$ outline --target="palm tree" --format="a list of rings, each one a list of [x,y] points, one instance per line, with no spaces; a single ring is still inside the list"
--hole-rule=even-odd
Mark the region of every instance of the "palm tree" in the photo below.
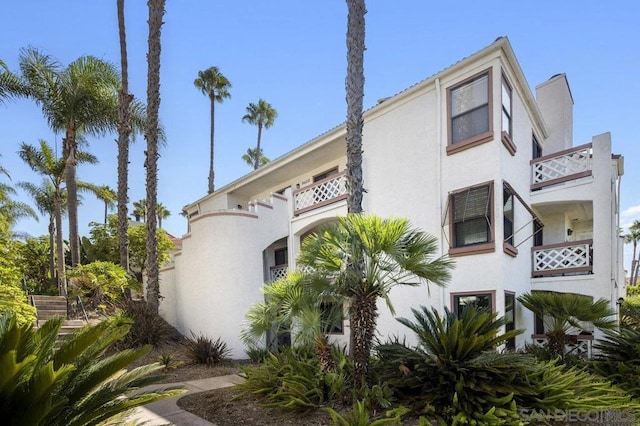
[[[136,221],[140,221],[142,218],[142,222],[146,222],[147,212],[146,201],[145,199],[141,199],[141,200],[134,202],[133,205],[134,208],[132,213],[136,220]]]
[[[222,102],[227,98],[231,97],[229,90],[232,86],[230,82],[225,76],[220,73],[219,68],[214,66],[202,71],[198,71],[198,77],[194,82],[195,87],[199,89],[203,94],[209,97],[210,101],[210,166],[208,180],[208,193],[214,192],[214,142],[215,102]]]
[[[165,207],[162,203],[158,203],[157,206],[157,211],[158,227],[162,229],[162,220],[168,218],[171,214],[171,212],[167,209]]]
[[[78,144],[78,136],[85,134],[101,135],[116,128],[118,97],[117,93],[120,87],[120,76],[114,66],[107,62],[91,56],[82,56],[64,68],[49,56],[42,53],[35,49],[30,48],[22,51],[20,57],[20,67],[22,75],[30,91],[31,96],[41,108],[51,128],[55,131],[64,131],[63,150],[68,197],[69,235],[71,254],[71,262],[73,266],[79,263],[80,253],[78,233],[78,204],[76,171]]]
[[[350,343],[356,383],[362,383],[368,373],[370,353],[376,328],[377,298],[383,298],[390,310],[394,312],[389,296],[391,289],[397,285],[417,286],[423,283],[444,286],[449,280],[453,262],[445,257],[435,257],[438,250],[436,238],[411,227],[407,219],[383,219],[373,215],[348,214],[337,222],[308,237],[303,241],[298,263],[310,269],[315,283],[324,283],[323,293],[342,297],[349,305],[351,334]],[[352,262],[361,265],[360,273],[350,267]]]
[[[594,302],[592,297],[578,294],[541,291],[537,291],[530,293],[526,293],[517,298],[520,303],[539,317],[543,319],[548,340],[548,347],[551,355],[565,359],[565,345],[571,341],[568,334],[572,326],[582,331],[589,325],[604,329],[610,329],[617,326],[617,322],[611,317],[616,314],[609,308],[609,301],[601,299]]]
[[[109,209],[115,208],[115,203],[117,199],[117,195],[115,191],[111,189],[107,184],[103,186],[97,186],[92,190],[98,199],[104,202],[105,206],[104,213],[104,222],[106,225]]]
[[[267,129],[271,127],[278,115],[277,111],[267,102],[260,98],[257,104],[250,103],[246,110],[247,113],[243,116],[242,121],[254,125],[258,126],[258,131],[256,151],[262,153],[261,146],[261,140],[262,128]],[[254,165],[254,170],[260,166],[260,157],[256,155]]]
[[[347,205],[349,213],[362,213],[363,186],[362,163],[362,146],[364,79],[365,23],[365,17],[366,11],[365,0],[347,0],[348,12],[347,43],[347,66],[346,89],[347,112],[346,125],[347,157],[347,176],[348,196]]]
[[[636,257],[637,245],[640,240],[640,221],[635,220],[629,228],[629,233],[624,236],[626,243],[633,243],[633,251],[631,267],[630,281],[630,285],[636,285],[638,277],[638,265],[639,261]]]
[[[2,103],[4,99],[17,96],[27,96],[29,92],[28,88],[21,79],[10,71],[4,62],[0,60],[0,103]]]
[[[256,148],[248,148],[246,154],[243,154],[242,158],[250,167],[254,167],[256,162],[257,152]],[[260,166],[267,164],[270,160],[260,152],[259,158],[258,162]]]
[[[65,158],[57,158],[54,149],[50,146],[44,140],[40,140],[39,147],[34,146],[26,143],[22,143],[18,152],[19,157],[34,171],[49,181],[53,188],[53,196],[56,236],[56,251],[58,279],[58,285],[61,295],[66,295],[63,234],[62,233],[62,221],[63,211],[68,204],[68,193],[65,194],[65,190],[62,186],[65,182],[67,185],[65,172],[66,166]],[[80,150],[75,156],[77,164],[84,163],[95,164],[97,161],[96,157]]]
[[[0,237],[7,237],[11,236],[11,228],[19,219],[29,217],[38,220],[38,217],[36,213],[30,206],[25,203],[13,200],[12,197],[16,192],[14,188],[8,184],[0,183]]]
[[[161,34],[162,21],[165,10],[165,0],[148,0],[149,15],[148,22],[149,28],[147,61],[148,59],[147,103],[148,107],[146,131],[147,148],[145,164],[146,170],[146,184],[147,194],[146,198],[148,218],[147,227],[147,301],[151,310],[157,314],[159,307],[159,274],[156,221],[157,197],[157,187],[158,133],[159,122],[158,118],[160,101],[160,70]]]

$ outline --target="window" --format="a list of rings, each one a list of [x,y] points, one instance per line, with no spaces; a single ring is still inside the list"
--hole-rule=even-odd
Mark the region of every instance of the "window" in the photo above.
[[[542,157],[542,147],[539,143],[535,135],[532,135],[532,159],[534,159]]]
[[[314,183],[320,181],[338,174],[338,168],[336,167],[313,177],[313,181]]]
[[[493,185],[491,183],[480,186],[472,187],[452,194],[450,199],[451,211],[451,222],[452,248],[465,248],[490,243],[492,242],[492,199],[491,194]]]
[[[452,294],[452,301],[454,313],[459,316],[461,315],[464,309],[468,309],[474,307],[480,309],[486,309],[493,313],[493,306],[494,292],[488,292],[486,293],[460,294]]]
[[[509,253],[514,251],[513,255],[517,254],[514,243],[514,196],[510,189],[505,184],[503,187],[503,228],[505,251]]]
[[[284,265],[288,264],[288,249],[286,248],[282,248],[280,249],[276,249],[274,252],[275,257],[274,262],[275,260],[275,266]]]
[[[515,330],[515,294],[506,292],[505,295],[505,331],[507,332]],[[509,339],[505,342],[505,346],[507,350],[515,351],[515,337]]]
[[[343,327],[343,313],[342,304],[329,302],[324,302],[320,304],[320,311],[322,328],[325,333],[337,334],[341,334],[344,332]]]
[[[449,122],[449,142],[448,153],[453,153],[465,148],[485,142],[491,139],[491,74],[489,70],[464,81],[460,84],[449,89],[448,94]]]
[[[543,244],[543,228],[541,224],[536,220],[534,220],[533,225],[533,233],[534,231],[533,240],[533,245],[536,246],[542,246]]]
[[[501,88],[502,110],[502,126],[501,139],[503,144],[507,149],[511,155],[515,155],[516,151],[516,146],[513,141],[512,128],[512,89],[503,74]]]

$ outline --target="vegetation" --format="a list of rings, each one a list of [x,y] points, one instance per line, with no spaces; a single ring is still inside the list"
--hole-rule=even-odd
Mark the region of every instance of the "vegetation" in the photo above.
[[[113,312],[117,302],[125,298],[125,293],[127,289],[140,291],[141,287],[139,283],[129,277],[127,273],[122,267],[111,262],[100,261],[96,261],[85,265],[79,265],[69,271],[68,275],[70,279],[70,296],[82,296],[87,306],[92,309],[99,309],[103,311]]]
[[[229,361],[228,355],[231,353],[226,343],[219,338],[215,340],[215,341],[201,334],[196,336],[192,331],[192,338],[187,340],[185,344],[188,348],[190,357],[193,362],[197,364],[204,364],[210,366],[214,366]]]
[[[28,304],[26,294],[21,284],[22,272],[19,266],[21,262],[19,251],[20,243],[16,241],[8,240],[0,237],[0,315],[14,314],[18,323],[23,324],[31,324],[35,319],[35,308]]]
[[[174,389],[150,391],[139,391],[142,387],[156,382],[161,378],[148,376],[159,369],[159,365],[145,365],[127,372],[126,367],[147,352],[149,348],[122,351],[110,356],[105,355],[106,350],[127,332],[128,325],[108,320],[96,326],[86,327],[65,339],[56,348],[56,340],[62,319],[51,320],[36,331],[31,324],[20,325],[14,315],[0,317],[0,357],[3,366],[0,384],[0,393],[3,397],[0,406],[0,417],[9,425],[78,425],[97,424],[137,406],[182,393],[182,390]]]
[[[626,243],[632,243],[633,247],[633,251],[631,261],[631,270],[629,283],[633,286],[637,284],[638,278],[638,274],[640,267],[640,259],[636,256],[640,256],[640,253],[637,252],[637,245],[640,240],[640,221],[636,220],[629,227],[629,234],[624,235]]]
[[[120,307],[122,319],[130,325],[129,331],[118,345],[127,348],[134,348],[149,345],[158,346],[170,340],[178,338],[174,330],[169,326],[165,320],[161,317],[143,301],[131,300],[128,299],[121,302]]]
[[[256,148],[248,148],[246,154],[242,154],[242,160],[246,162],[250,167],[254,167],[257,160],[259,167],[267,164],[270,160],[265,156],[263,155],[262,150],[258,156]]]
[[[593,346],[598,351],[592,363],[593,370],[598,374],[614,383],[636,398],[640,398],[640,333],[639,329],[625,328],[618,330],[608,330],[604,331],[605,337]]]
[[[270,128],[274,123],[278,115],[277,111],[273,108],[271,104],[260,98],[257,104],[250,103],[246,110],[246,114],[243,116],[242,121],[257,126],[258,130],[257,142],[255,150],[254,164],[253,167],[257,170],[260,166],[263,151],[261,148],[261,137],[263,128],[266,129]]]
[[[203,71],[198,71],[198,77],[194,82],[195,87],[210,99],[210,161],[208,181],[208,193],[215,192],[214,179],[215,175],[214,170],[214,141],[215,119],[215,102],[221,103],[226,99],[231,97],[229,90],[232,86],[229,80],[219,71],[218,67],[213,66]]]

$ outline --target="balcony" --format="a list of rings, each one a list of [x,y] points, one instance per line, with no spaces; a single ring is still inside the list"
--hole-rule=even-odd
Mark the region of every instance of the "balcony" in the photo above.
[[[581,358],[587,359],[591,359],[593,352],[593,343],[594,337],[590,334],[568,334],[569,341],[565,346],[565,355],[575,355]],[[532,337],[533,341],[539,345],[544,345],[549,338],[544,334],[533,334]]]
[[[535,159],[530,162],[532,166],[532,175],[531,190],[534,190],[592,175],[592,144],[586,144],[581,146],[562,151]]]
[[[532,248],[532,276],[536,277],[587,274],[592,273],[593,266],[592,261],[592,240],[583,240],[581,241],[533,247]]]
[[[287,275],[288,269],[288,265],[284,264],[286,265],[279,265],[270,267],[270,280],[271,282],[283,278]]]
[[[330,204],[346,199],[347,195],[346,184],[346,173],[344,172],[338,174],[293,191],[294,205],[294,215],[299,215],[305,212]]]

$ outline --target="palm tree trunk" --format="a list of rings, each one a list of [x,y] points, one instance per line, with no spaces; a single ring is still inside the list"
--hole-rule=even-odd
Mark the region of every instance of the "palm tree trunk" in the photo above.
[[[120,265],[129,273],[129,242],[127,230],[128,226],[128,173],[129,151],[129,141],[131,132],[130,117],[130,106],[133,96],[128,93],[128,65],[126,41],[126,35],[124,11],[124,0],[117,0],[117,6],[121,63],[121,76],[122,80],[121,89],[119,93],[118,142],[118,221],[117,229],[118,247]],[[130,297],[130,290],[127,290],[127,296]]]
[[[350,318],[350,348],[354,369],[354,382],[356,386],[361,385],[366,383],[369,367],[369,363],[372,345],[375,334],[377,314],[376,295],[356,295],[351,299]]]
[[[65,272],[64,247],[62,224],[62,200],[58,188],[56,191],[54,202],[56,229],[56,253],[57,275],[57,282],[60,296],[66,296],[67,292]]]
[[[215,101],[215,97],[212,92],[210,96],[211,103],[210,112],[210,166],[208,184],[208,192],[210,193],[214,192],[214,121]]]
[[[254,170],[258,170],[261,156],[261,134],[263,125],[259,121],[258,126],[257,146],[254,166]]]
[[[65,176],[67,188],[67,196],[69,231],[69,239],[71,255],[71,263],[73,267],[79,264],[80,258],[79,236],[78,227],[78,216],[76,162],[75,156],[77,149],[75,127],[71,122],[66,131],[66,136],[63,142],[65,149]]]
[[[365,29],[365,0],[346,0],[348,9],[347,48],[347,66],[346,89],[347,114],[346,123],[347,158],[347,178],[348,194],[347,205],[349,213],[362,213],[363,185],[362,162],[362,139],[363,119],[362,115],[364,91],[364,71]]]
[[[159,309],[159,272],[156,230],[157,186],[158,134],[158,118],[160,99],[160,64],[162,19],[165,11],[165,0],[148,0],[149,9],[148,70],[147,101],[148,110],[146,131],[147,137],[147,157],[145,161],[146,171],[147,196],[146,200],[147,230],[147,301],[152,310],[157,313]]]
[[[50,244],[49,253],[49,258],[50,286],[57,288],[56,274],[55,261],[55,218],[54,214],[50,214],[48,230],[49,234],[49,246]]]

